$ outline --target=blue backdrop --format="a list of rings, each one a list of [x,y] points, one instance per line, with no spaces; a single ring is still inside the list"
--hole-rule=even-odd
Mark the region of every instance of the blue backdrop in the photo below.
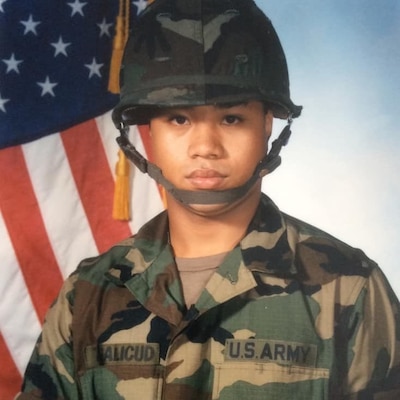
[[[304,106],[303,115],[294,122],[291,142],[282,152],[284,162],[272,175],[264,179],[263,189],[284,211],[319,227],[355,247],[361,248],[383,268],[396,292],[400,297],[400,268],[398,264],[397,246],[400,241],[400,180],[398,174],[400,167],[400,142],[397,119],[400,114],[400,2],[395,0],[376,1],[372,0],[306,0],[299,2],[291,0],[259,0],[258,4],[271,19],[281,39],[288,60],[293,101]],[[279,133],[280,126],[275,126],[275,134]]]

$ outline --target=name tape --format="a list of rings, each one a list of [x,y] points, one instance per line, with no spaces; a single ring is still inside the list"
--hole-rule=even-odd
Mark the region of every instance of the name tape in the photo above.
[[[159,363],[160,352],[158,343],[148,343],[146,344],[140,343],[138,344],[105,344],[97,346],[95,345],[86,347],[85,354],[86,364],[87,368],[91,368],[102,365],[113,364],[147,365],[155,365]]]
[[[265,362],[263,363],[273,362],[286,365],[315,366],[317,358],[317,346],[312,344],[305,344],[293,342],[257,339],[246,339],[242,340],[236,339],[228,339],[226,342],[224,355],[225,361],[248,362],[248,361],[257,362]]]

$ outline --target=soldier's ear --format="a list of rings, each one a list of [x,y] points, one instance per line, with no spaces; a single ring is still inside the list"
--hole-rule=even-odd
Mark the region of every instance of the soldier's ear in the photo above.
[[[267,140],[268,140],[271,135],[272,131],[273,123],[273,114],[271,110],[268,110],[266,114],[265,115],[265,123],[264,127]]]

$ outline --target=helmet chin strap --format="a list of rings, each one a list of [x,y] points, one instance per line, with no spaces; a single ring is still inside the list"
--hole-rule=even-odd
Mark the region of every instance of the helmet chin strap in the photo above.
[[[282,131],[277,139],[273,142],[270,150],[257,165],[255,170],[252,175],[243,185],[231,189],[221,190],[203,190],[195,191],[178,189],[164,176],[160,168],[143,157],[136,149],[128,139],[129,126],[122,124],[118,128],[120,132],[120,136],[116,139],[120,147],[126,156],[141,172],[146,173],[158,183],[164,187],[174,198],[183,204],[187,205],[192,204],[215,204],[232,203],[246,195],[256,181],[275,170],[281,163],[281,158],[279,155],[281,148],[287,144],[291,134],[291,118],[289,118],[288,123]]]

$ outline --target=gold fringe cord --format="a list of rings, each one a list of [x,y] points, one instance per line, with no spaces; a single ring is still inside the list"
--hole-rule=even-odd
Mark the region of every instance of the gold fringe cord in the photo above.
[[[118,160],[115,171],[116,173],[116,177],[114,193],[113,211],[112,215],[115,220],[123,220],[125,221],[130,220],[130,187],[129,183],[130,173],[130,168],[129,163],[121,149],[118,154]]]
[[[129,7],[130,3],[129,0],[119,0],[119,13],[116,20],[116,26],[114,39],[113,44],[113,48],[110,65],[109,79],[108,86],[108,90],[112,93],[118,94],[120,92],[119,77],[120,69],[125,45],[128,37],[129,31],[129,22],[130,14]]]

